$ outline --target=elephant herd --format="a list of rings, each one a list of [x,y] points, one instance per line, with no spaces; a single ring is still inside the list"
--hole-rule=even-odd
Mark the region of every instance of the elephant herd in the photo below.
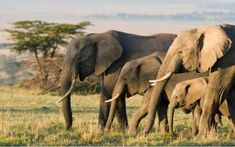
[[[204,136],[209,132],[216,129],[216,127],[221,121],[221,115],[226,116],[231,123],[231,127],[235,132],[235,87],[233,87],[235,79],[235,44],[235,25],[224,24],[222,25],[215,25],[183,31],[177,35],[164,33],[150,36],[140,36],[112,30],[107,32],[92,34],[77,38],[71,41],[68,46],[65,57],[63,70],[61,76],[61,89],[63,97],[56,102],[62,102],[62,111],[65,119],[66,129],[71,128],[73,122],[72,116],[70,96],[74,85],[77,78],[84,80],[88,75],[94,74],[102,76],[101,86],[102,84],[101,93],[99,115],[99,123],[101,127],[107,130],[111,128],[114,117],[116,116],[121,129],[129,129],[129,132],[136,132],[139,124],[145,116],[147,120],[145,126],[141,131],[144,135],[149,133],[155,121],[156,113],[158,113],[159,130],[162,132],[168,131],[173,134],[174,109],[181,108],[186,113],[192,112],[193,120],[193,135]],[[143,101],[138,109],[133,116],[129,123],[128,122],[126,111],[126,99],[136,94],[143,95]]]

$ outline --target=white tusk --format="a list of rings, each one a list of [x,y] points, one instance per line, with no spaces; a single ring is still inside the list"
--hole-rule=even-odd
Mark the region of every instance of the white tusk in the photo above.
[[[152,86],[156,85],[156,81],[158,80],[149,80],[150,85]]]
[[[154,86],[156,85],[156,83],[152,83],[149,85]]]
[[[149,83],[156,83],[157,80],[149,80]]]
[[[105,101],[107,103],[112,101],[116,99],[121,95],[119,94],[116,95],[116,96],[110,99]]]
[[[157,85],[155,84],[157,83],[164,80],[168,78],[172,75],[172,72],[167,73],[165,76],[164,76],[161,78],[157,80],[149,80],[149,83],[152,83],[149,85],[153,86]]]
[[[76,81],[76,79],[73,79],[73,80],[70,87],[68,91],[63,97],[59,99],[56,103],[58,103],[65,99],[72,91]]]
[[[168,78],[172,75],[172,72],[167,73],[166,75],[159,79],[157,79],[155,83],[161,82],[162,81]]]

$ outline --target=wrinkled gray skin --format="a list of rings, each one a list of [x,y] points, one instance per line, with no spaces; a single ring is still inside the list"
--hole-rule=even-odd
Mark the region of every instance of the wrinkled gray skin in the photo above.
[[[159,70],[162,62],[166,54],[157,52],[148,56],[133,60],[125,64],[120,74],[113,91],[112,97],[119,95],[126,95],[129,97],[134,95],[139,94],[143,96],[143,100],[142,104],[133,116],[130,122],[129,128],[129,132],[135,132],[141,120],[147,115],[147,111],[153,87],[150,86],[149,81],[155,77]],[[161,101],[160,106],[158,111],[159,123],[159,128],[161,132],[165,132],[167,130],[166,126],[167,122],[166,117],[167,112],[168,100],[167,96],[170,97],[172,91],[177,83],[182,81],[186,79],[190,79],[202,76],[208,73],[202,73],[202,74],[194,72],[189,73],[177,74],[172,76],[165,90],[165,100]],[[112,124],[117,104],[117,99],[119,99],[122,97],[118,97],[118,98],[112,101],[109,115],[108,120],[106,125],[106,129],[109,130]]]
[[[204,99],[206,92],[206,91],[208,84],[208,78],[206,77],[201,77],[199,78],[192,79],[190,80],[186,80],[177,84],[174,89],[171,96],[170,103],[168,107],[168,115],[169,129],[170,133],[173,133],[173,121],[175,108],[181,108],[188,112],[192,111],[193,112],[194,126],[193,131],[194,135],[196,135],[198,131],[199,123],[202,110],[204,103]],[[235,107],[234,103],[235,99],[235,92],[233,87],[228,94],[228,98],[223,101],[218,110],[214,111],[218,114],[220,114],[229,118],[230,120],[231,121],[235,122],[235,115],[233,111],[230,111],[230,109]],[[234,131],[234,126],[232,122],[231,122],[233,131]],[[214,124],[214,119],[210,120],[213,121]]]
[[[71,85],[73,79],[75,79],[78,77],[82,80],[93,73],[97,75],[102,75],[102,86],[100,103],[99,120],[99,124],[103,127],[105,126],[107,119],[110,105],[104,102],[105,100],[110,99],[114,85],[115,84],[121,69],[125,63],[131,60],[148,55],[156,51],[166,52],[176,36],[172,34],[159,34],[151,36],[139,36],[116,31],[110,31],[102,33],[92,34],[72,40],[69,44],[66,53],[65,58],[64,65],[61,77],[61,86],[62,96],[66,93]],[[65,120],[66,124],[66,128],[69,129],[72,125],[72,113],[71,109],[70,94],[62,102],[62,110]],[[118,100],[117,115],[118,121],[121,127],[122,128],[126,128],[128,124],[127,119],[125,105],[125,99]]]
[[[171,75],[167,73],[179,73],[183,72],[182,69],[186,69],[188,71],[196,71],[201,72],[210,71],[208,89],[205,95],[205,103],[208,103],[203,108],[203,109],[199,125],[199,136],[206,135],[209,125],[209,119],[211,115],[214,115],[214,111],[219,107],[220,103],[226,96],[230,88],[234,81],[235,65],[235,26],[231,25],[216,25],[212,26],[185,31],[179,34],[170,47],[165,58],[156,78],[161,80],[155,85],[151,98],[146,125],[143,131],[144,134],[149,133],[154,123],[155,119],[156,110],[159,103],[161,99],[161,95],[163,90],[168,82],[169,78],[161,79],[166,75]]]

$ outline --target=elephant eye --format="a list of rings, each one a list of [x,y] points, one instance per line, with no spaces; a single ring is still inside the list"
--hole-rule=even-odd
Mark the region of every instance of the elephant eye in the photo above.
[[[180,58],[184,56],[183,55],[182,51],[179,51],[178,54]]]

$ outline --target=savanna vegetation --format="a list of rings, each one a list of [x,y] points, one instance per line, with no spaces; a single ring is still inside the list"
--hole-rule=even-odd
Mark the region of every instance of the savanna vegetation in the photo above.
[[[174,128],[176,135],[172,136],[167,133],[159,133],[157,123],[155,121],[155,128],[149,135],[145,136],[140,133],[143,128],[144,120],[139,127],[137,134],[129,134],[120,130],[118,124],[115,119],[112,128],[108,133],[98,128],[99,94],[93,94],[98,91],[97,84],[89,81],[94,81],[94,77],[77,86],[74,91],[76,92],[72,97],[72,105],[74,121],[72,129],[65,131],[64,119],[60,111],[61,104],[55,104],[60,97],[58,90],[63,55],[60,54],[60,49],[65,47],[68,41],[75,35],[85,35],[84,29],[92,23],[88,22],[83,22],[76,24],[65,24],[51,23],[40,21],[19,21],[14,23],[12,29],[7,30],[10,34],[11,38],[13,42],[10,47],[21,54],[28,52],[32,55],[36,73],[35,78],[24,82],[17,86],[5,87],[0,87],[0,146],[11,145],[31,145],[29,146],[56,145],[60,146],[69,145],[135,145],[235,145],[234,135],[231,132],[228,120],[223,117],[223,125],[219,126],[218,135],[210,135],[205,139],[198,139],[193,136],[192,131],[192,119],[191,115],[185,115],[181,110],[176,110],[175,121],[175,126]],[[135,96],[126,100],[129,120],[140,105],[142,100],[142,96]],[[98,82],[100,77],[95,77]],[[28,66],[31,61],[25,65]]]
[[[147,137],[140,134],[135,135],[126,133],[119,130],[116,120],[113,125],[112,130],[108,133],[99,130],[97,123],[98,121],[99,99],[99,95],[94,95],[74,94],[72,97],[72,103],[74,122],[73,128],[68,131],[65,130],[63,118],[59,111],[60,105],[56,104],[55,102],[59,97],[58,93],[54,92],[44,93],[40,90],[32,89],[15,88],[11,87],[0,88],[0,145],[235,145],[234,137],[230,131],[231,131],[228,120],[223,117],[223,126],[219,126],[219,135],[209,135],[207,139],[199,140],[195,139],[192,135],[192,122],[191,115],[187,115],[179,110],[176,110],[175,123],[175,130],[176,136],[172,136],[168,134],[163,134],[155,131],[158,127],[155,124],[155,130],[151,132]],[[135,96],[127,100],[127,108],[129,119],[141,103],[142,97],[138,96]],[[142,125],[139,127],[140,131],[143,127]]]
[[[28,59],[25,63],[27,67],[31,66],[36,74],[34,78],[21,83],[21,86],[26,87],[34,85],[34,87],[38,87],[45,90],[49,90],[49,91],[58,89],[59,85],[59,79],[62,68],[63,63],[64,49],[69,41],[73,38],[80,36],[86,35],[85,28],[93,24],[86,21],[75,24],[63,23],[54,23],[43,21],[37,20],[33,21],[25,20],[23,21],[17,21],[13,23],[13,27],[10,29],[4,30],[9,33],[9,38],[12,42],[9,47],[13,50],[21,54],[29,53],[32,58]]]

